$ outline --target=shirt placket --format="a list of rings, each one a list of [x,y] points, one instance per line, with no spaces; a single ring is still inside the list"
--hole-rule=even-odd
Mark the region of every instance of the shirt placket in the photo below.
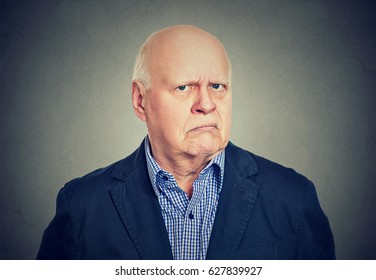
[[[188,205],[184,218],[183,234],[182,239],[182,243],[184,250],[183,255],[185,259],[203,259],[201,242],[202,240],[202,214],[203,210],[200,202],[204,193],[204,189],[206,184],[206,173],[200,175],[198,179],[197,178],[193,185],[194,190],[193,195]]]
[[[186,222],[185,219],[187,211],[188,203],[189,203],[188,198],[185,192],[178,187],[176,181],[172,180],[168,180],[167,177],[163,176],[164,180],[163,188],[166,196],[166,199],[170,201],[165,204],[170,205],[169,210],[169,214],[172,218],[172,223],[176,223],[175,232],[169,232],[170,242],[175,244],[174,249],[174,259],[184,259],[185,257],[184,252],[187,252],[184,248],[184,238],[185,226]]]

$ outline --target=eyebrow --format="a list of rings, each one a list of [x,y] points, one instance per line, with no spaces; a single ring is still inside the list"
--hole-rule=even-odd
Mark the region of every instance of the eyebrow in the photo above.
[[[174,82],[172,83],[174,87],[176,87],[182,85],[195,85],[200,84],[200,80],[183,80],[179,82]],[[209,80],[208,84],[210,85],[215,84],[220,84],[229,85],[231,83],[230,80],[231,79],[217,79],[213,80]]]

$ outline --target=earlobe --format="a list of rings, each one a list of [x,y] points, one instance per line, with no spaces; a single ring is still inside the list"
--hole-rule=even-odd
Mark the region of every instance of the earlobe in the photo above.
[[[145,89],[142,83],[138,80],[133,80],[132,83],[132,103],[134,110],[136,114],[141,120],[146,121],[146,116],[145,109],[143,105],[143,100],[145,96]]]

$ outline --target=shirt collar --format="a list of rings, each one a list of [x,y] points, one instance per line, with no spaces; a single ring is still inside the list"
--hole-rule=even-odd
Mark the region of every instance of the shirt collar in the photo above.
[[[157,178],[158,174],[159,174],[168,180],[175,180],[172,174],[171,174],[160,167],[153,157],[151,153],[151,149],[149,140],[147,135],[145,138],[145,151],[147,164],[148,174],[154,190],[157,196],[161,195],[160,194],[160,190],[158,185],[157,187]],[[221,189],[223,180],[224,171],[225,155],[225,150],[224,150],[210,161],[206,166],[200,173],[198,179],[206,174],[211,167],[216,167],[213,172],[218,172],[220,176],[220,183],[218,193]]]

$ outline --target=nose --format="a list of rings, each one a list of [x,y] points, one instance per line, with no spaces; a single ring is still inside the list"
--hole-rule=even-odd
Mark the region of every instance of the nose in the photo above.
[[[208,114],[212,112],[217,108],[216,103],[215,103],[211,94],[206,87],[200,87],[198,91],[196,93],[194,103],[192,107],[192,113],[197,114],[204,114],[204,115]]]

